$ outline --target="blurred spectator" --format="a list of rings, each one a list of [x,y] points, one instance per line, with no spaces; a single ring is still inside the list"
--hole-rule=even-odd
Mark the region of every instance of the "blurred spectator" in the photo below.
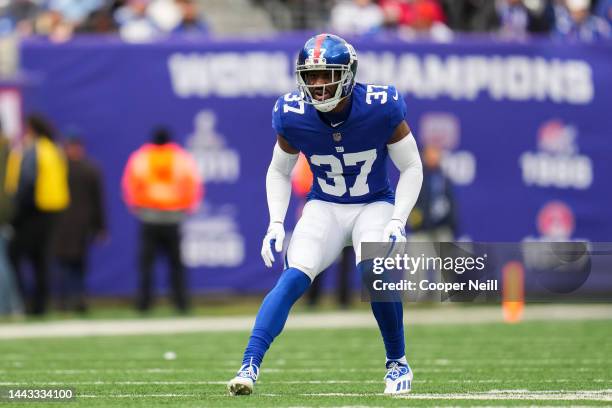
[[[44,117],[32,114],[26,121],[23,156],[15,150],[10,154],[7,178],[7,185],[10,192],[14,192],[15,213],[12,220],[14,234],[9,245],[9,255],[21,290],[27,300],[28,311],[34,314],[44,314],[46,310],[49,290],[48,285],[48,276],[50,259],[51,241],[59,212],[63,211],[69,204],[69,193],[66,161],[61,150],[53,140],[54,134],[52,128]],[[26,280],[22,274],[21,261],[30,260],[34,274],[34,290],[31,296],[26,289]]]
[[[521,0],[505,0],[498,2],[497,9],[500,22],[499,31],[502,37],[519,39],[520,38],[524,38],[528,35],[529,12]]]
[[[369,34],[377,32],[382,26],[384,22],[384,15],[382,10],[379,5],[370,0],[354,0],[350,1],[346,0],[337,4],[331,11],[331,28],[335,31],[342,34]]]
[[[98,9],[91,12],[82,24],[77,27],[77,31],[81,33],[85,32],[88,33],[109,33],[117,31],[118,27],[113,14],[113,9],[111,5],[106,6]]]
[[[564,4],[557,5],[555,9],[556,17],[555,37],[567,40],[590,42],[598,40],[611,38],[611,28],[609,23],[605,20],[597,16],[591,14],[590,9],[591,5],[590,0],[565,0]]]
[[[75,27],[84,22],[89,15],[96,10],[104,6],[104,0],[48,0],[48,9],[59,13],[65,21],[73,27]]]
[[[435,0],[381,0],[380,4],[385,14],[385,21],[393,26],[402,25],[413,27],[421,27],[426,19],[426,23],[430,21],[440,22],[444,22],[445,18],[444,12],[439,3]]]
[[[523,38],[530,33],[550,32],[554,23],[554,14],[551,0],[442,0],[447,14],[449,27],[456,31],[485,32],[499,30],[504,37],[513,38]]]
[[[72,36],[76,27],[65,19],[59,10],[48,10],[43,12],[36,18],[34,28],[35,33],[38,34],[48,36],[52,41],[59,42],[63,42],[69,40]]]
[[[598,4],[597,5],[597,10],[596,15],[607,21],[609,25],[612,25],[612,0],[599,0]]]
[[[443,172],[440,166],[441,162],[442,152],[437,146],[431,144],[425,146],[422,153],[423,159],[423,184],[417,202],[408,219],[408,225],[412,231],[409,241],[417,244],[408,247],[409,251],[413,252],[412,256],[416,257],[420,256],[433,257],[440,256],[438,242],[452,242],[456,236],[455,202],[451,182]],[[439,282],[440,278],[434,269],[421,268],[410,278],[419,281],[426,279],[431,282]],[[418,289],[409,295],[416,296],[410,300],[440,300],[433,291],[424,291]]]
[[[59,301],[61,310],[74,310],[80,312],[85,312],[87,308],[85,282],[87,266],[87,254],[89,246],[95,237],[99,239],[106,237],[106,228],[103,201],[102,186],[102,180],[98,167],[88,158],[83,144],[77,133],[72,133],[64,147],[68,162],[68,182],[71,200],[69,206],[59,217],[55,239],[55,251],[56,262],[59,274]]]
[[[451,182],[443,172],[440,166],[442,153],[439,148],[433,145],[426,145],[423,151],[423,182],[420,194],[416,204],[408,219],[409,226],[414,233],[414,238],[419,241],[434,242],[452,241],[456,235],[455,201]]]
[[[15,32],[21,35],[30,35],[34,30],[34,21],[40,11],[40,1],[30,0],[14,0],[8,2],[4,6],[0,6],[0,35],[9,34]]]
[[[385,15],[385,24],[390,27],[397,27],[404,30],[404,34],[413,35],[426,35],[438,40],[446,40],[452,38],[452,32],[444,23],[446,19],[442,8],[437,0],[381,0],[380,3]]]
[[[176,28],[182,19],[182,10],[179,4],[180,0],[148,0],[146,10],[147,15],[161,32],[165,34],[170,32]]]
[[[125,4],[116,11],[115,18],[120,27],[120,34],[126,41],[147,41],[170,33],[191,34],[207,33],[207,27],[201,18],[198,4],[193,0],[128,0]]]
[[[149,4],[149,0],[127,0],[127,3],[118,9],[115,13],[115,17],[116,21],[119,26],[119,33],[124,40],[136,42],[152,40],[162,32],[153,19],[147,14],[147,8]]]
[[[259,6],[263,8],[270,14],[272,19],[281,30],[285,30],[289,27],[296,30],[311,30],[315,29],[318,31],[324,30],[325,27],[329,27],[331,11],[334,5],[338,1],[332,0],[254,0]]]
[[[208,28],[204,21],[201,19],[199,9],[196,3],[192,0],[178,0],[177,3],[179,5],[181,13],[181,20],[171,32],[181,34],[204,34],[208,32]]]
[[[498,22],[495,0],[443,0],[445,9],[448,17],[448,24],[450,28],[457,31],[480,32],[491,31],[497,28]]]
[[[7,247],[7,240],[10,235],[10,228],[9,224],[11,217],[13,208],[11,198],[6,191],[4,182],[6,178],[6,174],[10,150],[9,141],[3,133],[2,125],[0,122],[0,180],[2,183],[0,185],[0,316],[5,315],[18,315],[23,313],[23,305],[15,281],[13,269],[8,260]]]
[[[522,0],[502,0],[497,3],[497,8],[499,23],[499,32],[502,37],[514,39],[525,39],[530,33],[550,31],[554,18],[554,14],[551,4],[542,0],[529,2],[530,7]]]
[[[131,155],[125,168],[122,183],[125,202],[141,222],[139,263],[140,271],[140,290],[137,307],[144,312],[150,309],[152,301],[152,288],[153,266],[157,254],[161,252],[167,255],[170,266],[170,283],[172,288],[174,304],[180,312],[186,312],[189,306],[186,290],[186,279],[180,251],[180,225],[186,214],[198,206],[202,196],[202,184],[195,161],[187,151],[171,141],[171,135],[167,129],[159,128],[153,132],[151,143],[147,143]]]
[[[532,33],[550,33],[554,27],[555,23],[555,14],[552,0],[523,0],[523,3],[529,11],[529,21],[528,30]]]
[[[113,15],[115,10],[123,5],[124,0],[14,0],[3,6],[0,0],[0,34],[9,34],[15,32],[22,36],[28,36],[33,34],[49,36],[53,41],[64,41],[70,39],[75,32],[109,32],[117,30]]]

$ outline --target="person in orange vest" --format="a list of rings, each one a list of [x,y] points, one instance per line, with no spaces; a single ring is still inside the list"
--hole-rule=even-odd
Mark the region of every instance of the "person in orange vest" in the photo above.
[[[125,203],[141,222],[139,260],[140,283],[137,307],[142,312],[148,311],[152,303],[152,286],[153,264],[158,253],[166,253],[170,266],[170,281],[172,292],[172,299],[179,312],[186,312],[190,306],[186,289],[186,279],[180,251],[180,224],[187,214],[194,211],[200,203],[203,195],[203,187],[196,163],[192,156],[177,144],[171,141],[172,137],[168,129],[160,127],[154,131],[151,142],[145,144],[131,155],[125,168],[122,181],[123,194]]]

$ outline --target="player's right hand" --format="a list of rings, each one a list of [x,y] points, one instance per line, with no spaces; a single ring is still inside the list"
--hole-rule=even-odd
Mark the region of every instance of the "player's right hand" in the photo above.
[[[282,251],[285,234],[284,227],[282,223],[278,222],[272,222],[269,226],[266,234],[263,241],[262,246],[261,253],[263,260],[265,264],[269,269],[272,265],[275,259],[273,253],[272,247],[274,244],[274,250],[279,253]]]

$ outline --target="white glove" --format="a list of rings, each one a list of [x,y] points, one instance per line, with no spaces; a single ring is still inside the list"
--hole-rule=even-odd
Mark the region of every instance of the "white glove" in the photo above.
[[[394,242],[399,243],[407,241],[406,236],[404,225],[402,221],[396,219],[392,219],[387,225],[384,230],[382,240],[384,242]]]
[[[272,267],[272,264],[275,260],[272,249],[273,244],[276,252],[281,252],[283,247],[283,243],[285,235],[284,227],[282,223],[278,222],[272,222],[269,226],[266,234],[263,241],[262,245],[261,254],[265,264],[268,268]]]

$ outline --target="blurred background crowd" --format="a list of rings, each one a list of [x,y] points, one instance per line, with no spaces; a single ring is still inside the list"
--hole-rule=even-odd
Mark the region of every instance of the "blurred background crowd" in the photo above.
[[[207,27],[198,4],[192,0],[151,1],[147,0],[117,0],[113,1],[99,0],[8,0],[0,3],[0,32],[5,34],[14,32],[21,36],[45,35],[56,41],[65,41],[75,34],[86,33],[119,33],[122,37],[132,40],[147,40],[163,34],[191,33],[207,33]]]
[[[45,35],[56,41],[65,41],[78,33],[117,33],[127,41],[145,41],[170,35],[235,34],[247,32],[260,33],[294,30],[330,30],[343,34],[374,35],[392,31],[407,37],[429,37],[439,41],[448,41],[457,33],[495,33],[506,39],[521,39],[531,34],[587,41],[610,37],[612,16],[612,0],[339,0],[71,0],[0,0],[0,35],[14,33],[20,36]]]

